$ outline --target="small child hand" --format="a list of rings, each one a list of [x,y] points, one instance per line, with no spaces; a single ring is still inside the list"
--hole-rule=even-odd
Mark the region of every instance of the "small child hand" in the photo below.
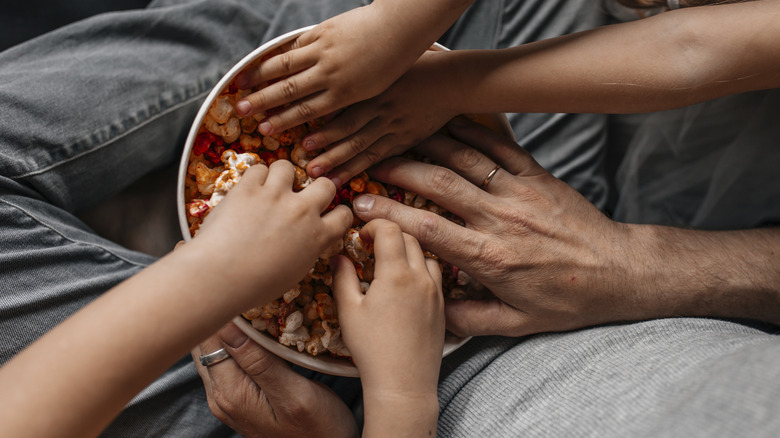
[[[344,339],[360,372],[365,393],[404,397],[425,394],[435,396],[444,340],[443,300],[440,268],[436,261],[425,258],[416,239],[402,232],[399,226],[386,220],[374,220],[361,229],[361,239],[373,241],[376,261],[374,279],[365,295],[361,291],[354,268],[347,258],[340,256],[332,260],[334,271],[333,288]]]
[[[247,88],[274,81],[278,81],[236,103],[236,110],[244,116],[259,113],[291,103],[293,104],[266,119],[260,124],[260,132],[265,135],[277,133],[318,117],[322,117],[351,104],[377,95],[383,91],[407,70],[430,43],[416,35],[405,23],[406,19],[398,16],[397,5],[386,2],[375,2],[369,5],[351,10],[323,22],[284,47],[284,52],[265,61],[258,68],[244,72],[235,79],[239,88]]]
[[[279,160],[268,166],[256,165],[246,170],[242,178],[205,220],[200,232],[190,244],[207,245],[206,251],[210,254],[214,264],[228,268],[221,273],[236,287],[246,286],[256,294],[258,290],[268,291],[268,300],[274,299],[301,280],[323,251],[341,239],[352,222],[352,214],[346,206],[340,206],[323,215],[324,211],[333,199],[336,188],[327,178],[319,178],[298,193],[293,191],[294,172],[292,164],[285,160]],[[246,306],[257,302],[257,298]]]

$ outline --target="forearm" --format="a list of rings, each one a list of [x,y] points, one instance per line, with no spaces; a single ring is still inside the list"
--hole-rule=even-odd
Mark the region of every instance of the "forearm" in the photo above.
[[[699,231],[656,226],[632,226],[629,241],[631,248],[628,259],[628,284],[625,293],[633,294],[624,302],[633,304],[633,309],[625,309],[638,319],[673,316],[701,316],[751,319],[780,324],[780,228],[771,228],[737,231]]]
[[[411,56],[410,60],[415,59],[444,34],[444,33],[473,2],[473,0],[430,0],[426,1],[410,0],[375,0],[370,6],[377,8],[382,16],[382,20],[395,30],[392,36],[393,40],[385,42],[394,45],[407,51],[407,56]]]
[[[4,389],[3,407],[0,412],[5,431],[10,436],[96,436],[120,411],[133,396],[182,356],[195,344],[214,332],[240,310],[234,300],[227,300],[220,293],[229,282],[228,273],[203,268],[205,259],[199,254],[209,254],[193,242],[191,251],[178,250],[110,291],[51,331],[0,369],[0,384]]]
[[[764,0],[742,4],[700,7],[666,13],[648,19],[605,27],[502,50],[452,52],[450,72],[456,72],[448,82],[449,89],[458,91],[460,100],[454,103],[463,112],[575,112],[608,113],[645,112],[674,108],[734,93],[780,86],[780,50],[775,42],[780,38],[780,28],[775,24],[780,2]]]

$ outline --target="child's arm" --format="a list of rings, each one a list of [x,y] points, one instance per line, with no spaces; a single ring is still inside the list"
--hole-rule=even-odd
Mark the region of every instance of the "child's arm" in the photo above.
[[[252,71],[248,71],[237,78],[237,84],[244,88],[281,78],[287,78],[266,87],[237,103],[236,108],[243,115],[259,113],[290,103],[289,107],[269,117],[260,124],[260,132],[266,135],[283,131],[313,118],[324,116],[348,105],[377,95],[383,91],[407,70],[423,52],[433,44],[474,0],[376,0],[369,5],[352,10],[325,21],[293,42],[285,53],[271,58]]]
[[[426,54],[398,81],[384,93],[368,101],[355,104],[308,138],[321,146],[331,144],[331,148],[311,161],[307,167],[309,174],[319,176],[313,169],[319,168],[344,181],[388,156],[400,154],[440,128],[456,114],[517,112],[522,113],[619,113],[648,112],[675,108],[731,94],[780,86],[780,30],[776,18],[780,11],[780,1],[765,0],[751,2],[676,10],[638,21],[599,28],[501,50],[469,50]]]
[[[0,369],[0,385],[3,389],[0,417],[4,435],[18,437],[95,436],[112,420],[132,397],[200,341],[208,336],[234,316],[259,302],[273,300],[304,276],[321,251],[342,237],[352,220],[350,211],[343,206],[320,216],[335,195],[335,187],[327,179],[318,179],[309,187],[297,193],[292,192],[293,172],[289,162],[279,161],[267,168],[261,164],[248,169],[240,182],[206,220],[200,234],[184,247],[170,254],[114,288],[68,319],[19,354]]]
[[[402,231],[396,224],[383,220],[369,222],[361,231],[361,239],[373,241],[376,260],[375,277],[368,291],[363,296],[352,264],[343,255],[331,261],[334,267],[334,292],[343,336],[361,376],[365,414],[364,436],[435,436],[438,416],[437,384],[443,346],[444,332],[443,298],[441,290],[441,273],[437,262],[425,258],[416,240]]]

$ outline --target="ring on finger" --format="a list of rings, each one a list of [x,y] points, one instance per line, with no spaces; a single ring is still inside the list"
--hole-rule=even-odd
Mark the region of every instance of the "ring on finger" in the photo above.
[[[205,367],[221,362],[230,357],[230,356],[225,348],[221,348],[221,349],[205,355],[201,355],[199,358],[200,363]]]
[[[482,190],[486,190],[489,184],[496,174],[501,168],[501,166],[500,165],[496,165],[487,175],[483,181],[481,185]]]

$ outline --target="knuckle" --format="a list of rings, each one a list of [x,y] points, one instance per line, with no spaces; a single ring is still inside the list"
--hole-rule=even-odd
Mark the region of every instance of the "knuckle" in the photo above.
[[[460,191],[459,176],[452,171],[443,167],[435,167],[429,174],[428,178],[429,186],[434,193],[439,193],[444,198],[449,198],[458,195],[456,194]]]
[[[309,104],[305,102],[301,102],[296,106],[298,115],[301,119],[305,120],[309,120],[315,117],[315,111],[313,107]]]
[[[362,153],[365,160],[369,165],[374,165],[381,161],[384,157],[384,153],[377,148],[368,148],[364,150],[363,149]]]
[[[437,226],[436,217],[430,214],[426,214],[418,224],[416,232],[416,238],[421,242],[427,245],[434,245],[439,239],[438,227]]]
[[[298,87],[296,81],[293,79],[287,79],[281,83],[281,93],[283,97],[289,100],[293,100],[297,97]]]
[[[293,71],[293,67],[294,63],[293,56],[290,52],[285,52],[279,56],[279,61],[281,69],[285,75],[291,74]]]
[[[473,169],[477,167],[484,161],[485,157],[478,151],[472,148],[463,148],[456,152],[453,157],[455,161],[462,169],[467,171]]]
[[[348,142],[348,147],[352,154],[355,155],[361,152],[366,149],[368,145],[366,140],[363,136],[355,135]]]

